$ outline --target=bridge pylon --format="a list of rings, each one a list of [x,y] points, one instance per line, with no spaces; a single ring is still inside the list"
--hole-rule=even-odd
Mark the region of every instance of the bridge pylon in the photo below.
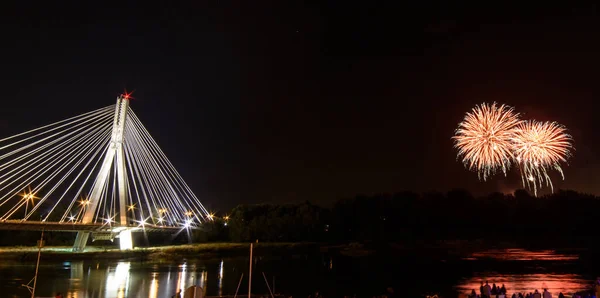
[[[87,205],[81,224],[87,224],[92,223],[100,201],[103,190],[111,173],[112,166],[116,167],[116,176],[118,193],[119,213],[119,220],[117,225],[120,227],[128,227],[126,202],[128,192],[124,150],[125,124],[127,120],[129,101],[128,95],[122,95],[117,98],[111,139],[107,149],[101,166],[88,199]],[[121,228],[119,234],[120,248],[124,250],[133,248],[131,230]],[[90,233],[87,231],[80,231],[77,234],[73,247],[73,251],[79,252],[85,249]],[[112,218],[108,218],[108,224],[111,224]]]

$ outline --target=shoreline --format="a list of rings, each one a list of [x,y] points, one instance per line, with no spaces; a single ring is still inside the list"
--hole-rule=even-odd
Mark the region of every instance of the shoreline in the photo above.
[[[374,255],[400,255],[416,251],[426,252],[429,257],[443,256],[449,258],[459,257],[482,251],[498,249],[506,249],[519,248],[529,250],[554,250],[558,252],[582,252],[581,249],[564,247],[546,248],[539,247],[533,248],[511,242],[500,242],[492,243],[480,240],[456,240],[450,241],[422,242],[418,243],[377,243],[373,242],[329,243],[306,242],[290,243],[265,242],[254,243],[254,255],[282,257],[294,255],[300,255],[326,253],[339,255],[347,257],[364,257]],[[200,243],[178,245],[147,247],[137,247],[132,250],[122,251],[114,246],[88,246],[84,252],[71,252],[71,246],[48,246],[42,249],[41,260],[67,261],[72,260],[122,260],[126,259],[140,261],[154,260],[163,261],[203,258],[248,257],[250,243]],[[0,260],[11,261],[35,261],[38,249],[34,246],[12,246],[10,247],[0,247]]]
[[[40,260],[55,261],[86,260],[123,260],[127,259],[136,261],[157,260],[177,260],[199,258],[214,258],[248,256],[250,243],[203,243],[201,244],[194,244],[148,247],[139,247],[132,250],[122,251],[114,247],[88,246],[84,252],[71,252],[71,246],[50,246],[42,248]],[[321,246],[317,243],[254,243],[254,255],[281,255],[318,253]],[[0,247],[0,260],[9,261],[36,261],[38,250],[35,246],[14,246],[12,247]]]

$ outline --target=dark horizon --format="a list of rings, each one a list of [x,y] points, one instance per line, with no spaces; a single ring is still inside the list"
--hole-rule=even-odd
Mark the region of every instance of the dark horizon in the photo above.
[[[0,119],[0,138],[111,104],[121,92],[135,90],[131,106],[204,205],[211,210],[222,211],[243,203],[291,203],[309,201],[325,205],[360,194],[392,193],[408,189],[418,193],[467,189],[478,195],[496,191],[508,193],[522,187],[517,168],[483,182],[458,162],[451,138],[464,113],[483,101],[509,104],[529,118],[556,121],[566,126],[576,142],[574,155],[564,167],[565,181],[555,172],[550,173],[556,189],[568,189],[599,195],[600,147],[595,116],[599,106],[597,81],[600,21],[595,5],[566,6],[501,4],[494,7],[458,5],[354,3],[335,1],[308,3],[298,1],[249,3],[217,1],[152,7],[103,7],[81,3],[71,7],[51,4],[5,6],[1,30],[6,44],[0,51],[4,63],[0,82],[5,100]]]

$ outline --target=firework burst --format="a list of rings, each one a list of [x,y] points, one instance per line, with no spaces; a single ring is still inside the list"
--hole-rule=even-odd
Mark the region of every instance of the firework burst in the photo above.
[[[464,119],[459,125],[455,133],[454,140],[455,146],[458,150],[458,158],[462,158],[465,167],[478,173],[479,178],[485,180],[492,175],[500,168],[505,175],[508,169],[509,169],[514,158],[512,145],[513,131],[521,122],[518,113],[515,113],[512,107],[506,105],[488,104],[484,103],[477,106],[467,113]]]
[[[538,187],[542,187],[544,183],[553,190],[553,186],[550,178],[548,174],[548,170],[554,169],[558,171],[564,180],[564,174],[560,165],[561,162],[566,162],[573,148],[571,136],[566,133],[566,128],[555,122],[541,122],[533,120],[523,122],[514,129],[512,141],[515,159],[519,165],[520,170],[524,187],[528,186],[534,190],[536,196]]]

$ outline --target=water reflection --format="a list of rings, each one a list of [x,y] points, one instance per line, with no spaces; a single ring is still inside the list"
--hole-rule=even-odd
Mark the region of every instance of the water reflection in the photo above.
[[[494,282],[498,286],[504,284],[510,297],[514,293],[529,293],[537,290],[541,292],[545,287],[552,293],[557,296],[560,292],[567,295],[586,289],[590,288],[592,280],[581,275],[568,272],[553,272],[544,268],[539,266],[540,261],[550,261],[548,266],[552,266],[552,264],[572,264],[576,265],[575,261],[579,260],[579,255],[557,253],[552,250],[546,250],[532,251],[521,249],[504,249],[500,250],[491,250],[474,253],[463,259],[473,261],[486,260],[495,260],[501,262],[509,261],[516,265],[520,269],[512,268],[510,272],[497,272],[493,264],[486,263],[488,267],[486,271],[474,272],[470,278],[463,278],[461,282],[455,286],[456,290],[460,293],[469,293],[474,289],[478,293],[482,282],[488,281],[491,287]],[[538,264],[533,266],[530,264]]]
[[[153,277],[150,288],[149,298],[157,298],[158,296],[158,289],[159,285],[158,284],[157,277],[158,273],[153,273]]]
[[[69,289],[77,289],[83,287],[82,282],[84,278],[84,269],[83,262],[72,262],[68,264],[70,270]],[[78,298],[76,297],[84,297],[83,293],[74,290],[67,292],[68,297]]]
[[[499,286],[504,284],[510,297],[515,292],[524,293],[532,292],[536,289],[541,292],[546,287],[555,297],[561,292],[568,295],[586,289],[590,287],[590,280],[586,279],[579,275],[575,274],[529,274],[525,275],[521,274],[495,274],[487,272],[476,273],[476,276],[465,280],[460,284],[456,286],[458,292],[463,293],[470,293],[473,288],[479,293],[481,282],[489,281],[490,286],[494,283]]]
[[[556,253],[554,250],[550,250],[530,251],[522,249],[501,249],[497,250],[491,250],[473,253],[470,257],[466,257],[465,259],[475,260],[476,259],[493,259],[511,261],[554,261],[558,260],[563,261],[571,261],[580,259],[578,255],[573,255]]]
[[[74,262],[70,264],[63,264],[62,269],[69,271],[68,284],[62,286],[53,284],[40,291],[53,295],[57,292],[64,292],[69,298],[86,297],[102,298],[115,297],[149,297],[153,298],[164,297],[171,297],[179,290],[183,293],[186,288],[195,285],[202,287],[205,295],[207,286],[208,274],[206,268],[185,262],[177,266],[153,264],[150,268],[143,268],[147,265],[140,263],[123,262],[104,264],[99,263],[87,264],[83,262]],[[222,295],[224,284],[223,279],[224,263],[222,260],[218,266],[213,266],[218,271],[213,277],[218,284],[218,293]],[[60,276],[53,276],[60,282]],[[140,266],[135,270],[132,266]]]
[[[207,271],[203,271],[201,274],[200,282],[199,286],[203,289],[203,296],[206,296],[207,286],[208,288],[207,283],[208,273]]]
[[[221,260],[219,267],[218,284],[218,295],[221,296],[222,296],[223,277],[223,260]]]
[[[185,285],[184,283],[186,279],[186,274],[187,264],[185,263],[183,263],[180,267],[181,270],[178,275],[178,279],[177,286],[178,284],[177,291],[181,291],[179,292],[184,293],[185,289]]]
[[[129,291],[129,279],[130,275],[129,273],[131,264],[128,262],[119,262],[114,270],[110,267],[106,269],[108,272],[106,280],[106,289],[105,298],[114,297],[121,298],[128,297]]]
[[[559,292],[570,294],[575,291],[586,289],[596,277],[587,255],[583,255],[581,260],[577,260],[577,256],[544,251],[509,250],[503,251],[496,250],[469,255],[473,260],[450,262],[431,262],[435,257],[421,256],[428,261],[424,263],[417,258],[408,262],[403,258],[397,260],[377,257],[350,258],[315,255],[284,258],[264,258],[254,264],[255,276],[252,287],[254,293],[259,294],[269,293],[262,275],[277,277],[277,291],[294,296],[301,296],[316,289],[331,292],[330,297],[340,297],[351,295],[370,297],[383,291],[388,286],[396,286],[407,292],[406,297],[414,297],[426,292],[436,293],[448,297],[454,297],[457,292],[466,293],[473,289],[479,290],[479,282],[487,280],[500,286],[503,282],[511,295],[515,291],[529,292],[547,286],[556,298]],[[105,298],[110,297],[172,297],[178,289],[183,290],[194,285],[202,287],[204,295],[234,295],[243,273],[244,278],[238,294],[244,296],[247,292],[248,257],[230,259],[190,260],[186,262],[104,262],[88,261],[67,263],[47,261],[40,268],[37,293],[42,297],[53,297],[60,291],[67,297]],[[0,297],[25,297],[28,292],[19,286],[30,279],[35,270],[35,263],[10,262],[0,262]]]

